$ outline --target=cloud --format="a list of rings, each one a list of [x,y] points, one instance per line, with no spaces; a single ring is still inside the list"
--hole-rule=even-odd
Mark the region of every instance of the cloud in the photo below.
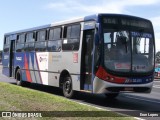
[[[101,13],[121,13],[125,12],[127,13],[126,7],[135,6],[141,6],[155,4],[159,1],[157,0],[144,0],[146,1],[140,0],[106,0],[99,0],[96,4],[94,0],[89,0],[86,2],[85,2],[81,0],[65,0],[67,1],[56,2],[47,4],[45,7],[46,8],[51,10],[62,11],[66,13],[72,13],[76,12],[82,14],[82,15],[88,13],[86,14]]]
[[[152,5],[157,5],[160,1],[158,0],[98,0],[98,2],[95,1],[97,0],[68,0],[64,1],[64,0],[62,1],[57,1],[50,3],[49,2],[46,6],[45,4],[45,9],[54,11],[56,13],[66,15],[71,18],[73,17],[89,15],[89,14],[102,13],[111,13],[128,14],[132,14],[131,12],[127,10],[128,8],[133,7],[140,7]],[[159,17],[151,18],[150,20],[152,21],[155,31],[156,45],[159,45],[160,43],[160,25],[159,23],[160,19],[160,15]],[[156,50],[160,51],[160,47],[157,46]]]
[[[160,16],[155,17],[151,18],[152,24],[153,22],[154,27],[158,28],[160,31],[160,23],[159,25],[160,20]]]
[[[155,17],[150,19],[152,21],[155,33],[155,37],[156,47],[156,51],[160,51],[160,45],[159,47],[160,43],[160,26],[159,22],[160,20],[160,16]]]

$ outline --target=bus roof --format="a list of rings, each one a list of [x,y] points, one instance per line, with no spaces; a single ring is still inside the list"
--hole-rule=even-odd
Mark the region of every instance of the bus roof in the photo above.
[[[25,29],[17,31],[6,33],[5,32],[5,36],[7,35],[11,35],[19,33],[34,31],[47,28],[57,26],[64,25],[72,23],[80,22],[84,21],[88,21],[93,20],[98,21],[98,17],[96,16],[106,16],[104,15],[111,16],[120,16],[129,17],[133,17],[141,19],[148,20],[146,19],[134,16],[127,15],[121,14],[108,14],[102,13],[98,13],[96,14],[87,16],[79,18],[76,18],[68,20],[58,22],[54,22],[50,24],[45,25],[31,28],[27,29]]]
[[[60,25],[64,25],[72,23],[80,22],[84,21],[95,20],[97,19],[97,15],[92,15],[88,16],[79,18],[76,18],[68,20],[57,22],[53,22],[53,23],[41,26],[31,28],[27,29],[20,30],[12,32],[6,33],[5,32],[5,36],[10,35],[16,34],[19,33],[27,32],[34,31],[47,28],[50,27],[59,26]]]

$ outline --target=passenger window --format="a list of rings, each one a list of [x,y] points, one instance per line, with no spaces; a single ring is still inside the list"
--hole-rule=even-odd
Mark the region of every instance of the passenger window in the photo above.
[[[40,41],[45,41],[46,39],[46,30],[43,30],[38,32],[37,40]]]
[[[61,49],[61,40],[58,40],[54,41],[48,41],[48,51],[60,51]]]
[[[34,42],[35,40],[34,33],[27,33],[26,38],[26,42],[29,43],[30,42]]]
[[[5,45],[9,44],[10,36],[6,36],[4,42],[4,44],[7,44]]]
[[[35,50],[38,51],[46,51],[47,45],[47,40],[46,42],[47,38],[47,30],[40,30],[42,31],[38,31],[37,34],[37,40],[35,44]]]
[[[64,37],[62,47],[63,50],[78,50],[79,48],[80,33],[80,25],[78,24],[76,25],[66,26],[64,29],[64,34],[63,35]]]
[[[79,38],[80,34],[80,25],[75,25],[71,27],[73,28],[72,29],[70,38]]]
[[[26,34],[26,40],[25,47],[25,51],[34,51],[35,37],[35,33],[34,32],[30,32]]]
[[[60,51],[61,49],[61,28],[53,28],[55,29],[51,29],[49,33],[48,49],[48,51]]]
[[[24,51],[24,47],[25,37],[25,33],[21,33],[23,34],[19,34],[17,37],[16,44],[16,52],[20,52]]]
[[[9,52],[10,42],[9,44],[10,37],[8,36],[6,36],[4,40],[4,50],[2,51],[7,52]]]
[[[49,33],[49,40],[59,40],[61,37],[61,28],[53,28],[55,29],[51,29]]]

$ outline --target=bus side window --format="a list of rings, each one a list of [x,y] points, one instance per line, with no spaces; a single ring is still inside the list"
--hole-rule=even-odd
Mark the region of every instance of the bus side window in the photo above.
[[[24,51],[24,44],[25,38],[25,34],[24,33],[17,36],[16,45],[16,52],[20,52]]]
[[[34,43],[35,45],[34,41],[35,43],[35,39],[34,35],[35,37],[34,32],[29,32],[31,33],[27,33],[26,37],[25,50],[26,51],[34,51]]]
[[[48,51],[60,51],[61,49],[61,37],[62,29],[60,28],[53,28],[55,29],[50,29],[49,34],[48,48]]]
[[[9,52],[10,43],[9,42],[9,36],[5,36],[4,41],[4,52]]]
[[[40,30],[42,31],[38,31],[37,34],[37,41],[35,43],[35,50],[38,51],[46,51],[47,45],[47,41],[46,43],[47,37],[47,30]]]
[[[77,25],[66,26],[64,27],[63,40],[62,49],[65,50],[79,50],[79,45],[80,41],[79,43],[80,37],[80,30],[81,32],[80,28],[80,24],[75,24]]]

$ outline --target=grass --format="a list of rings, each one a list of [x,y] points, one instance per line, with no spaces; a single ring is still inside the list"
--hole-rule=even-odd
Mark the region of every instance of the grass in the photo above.
[[[44,120],[49,119],[63,119],[67,120],[74,119],[78,120],[85,119],[89,119],[87,120],[94,119],[98,120],[97,119],[103,120],[104,119],[113,120],[117,119],[120,120],[124,119],[129,120],[134,118],[129,117],[125,117],[116,113],[112,112],[107,112],[108,116],[114,116],[112,117],[83,117],[83,116],[87,114],[84,112],[88,112],[90,114],[92,113],[87,111],[93,111],[94,115],[98,114],[96,115],[98,116],[101,112],[102,110],[96,108],[91,106],[87,106],[85,105],[79,104],[71,100],[58,96],[52,94],[39,91],[21,87],[14,85],[6,83],[1,83],[0,81],[0,111],[44,111],[59,111],[59,113],[64,112],[64,114],[68,114],[67,111],[71,111],[75,116],[80,113],[82,117],[70,117],[71,116],[65,117],[54,117],[50,118],[46,117],[38,118],[33,118],[36,119],[40,119]],[[75,112],[73,111],[82,111],[80,112]],[[95,111],[99,111],[99,112],[95,112]]]

